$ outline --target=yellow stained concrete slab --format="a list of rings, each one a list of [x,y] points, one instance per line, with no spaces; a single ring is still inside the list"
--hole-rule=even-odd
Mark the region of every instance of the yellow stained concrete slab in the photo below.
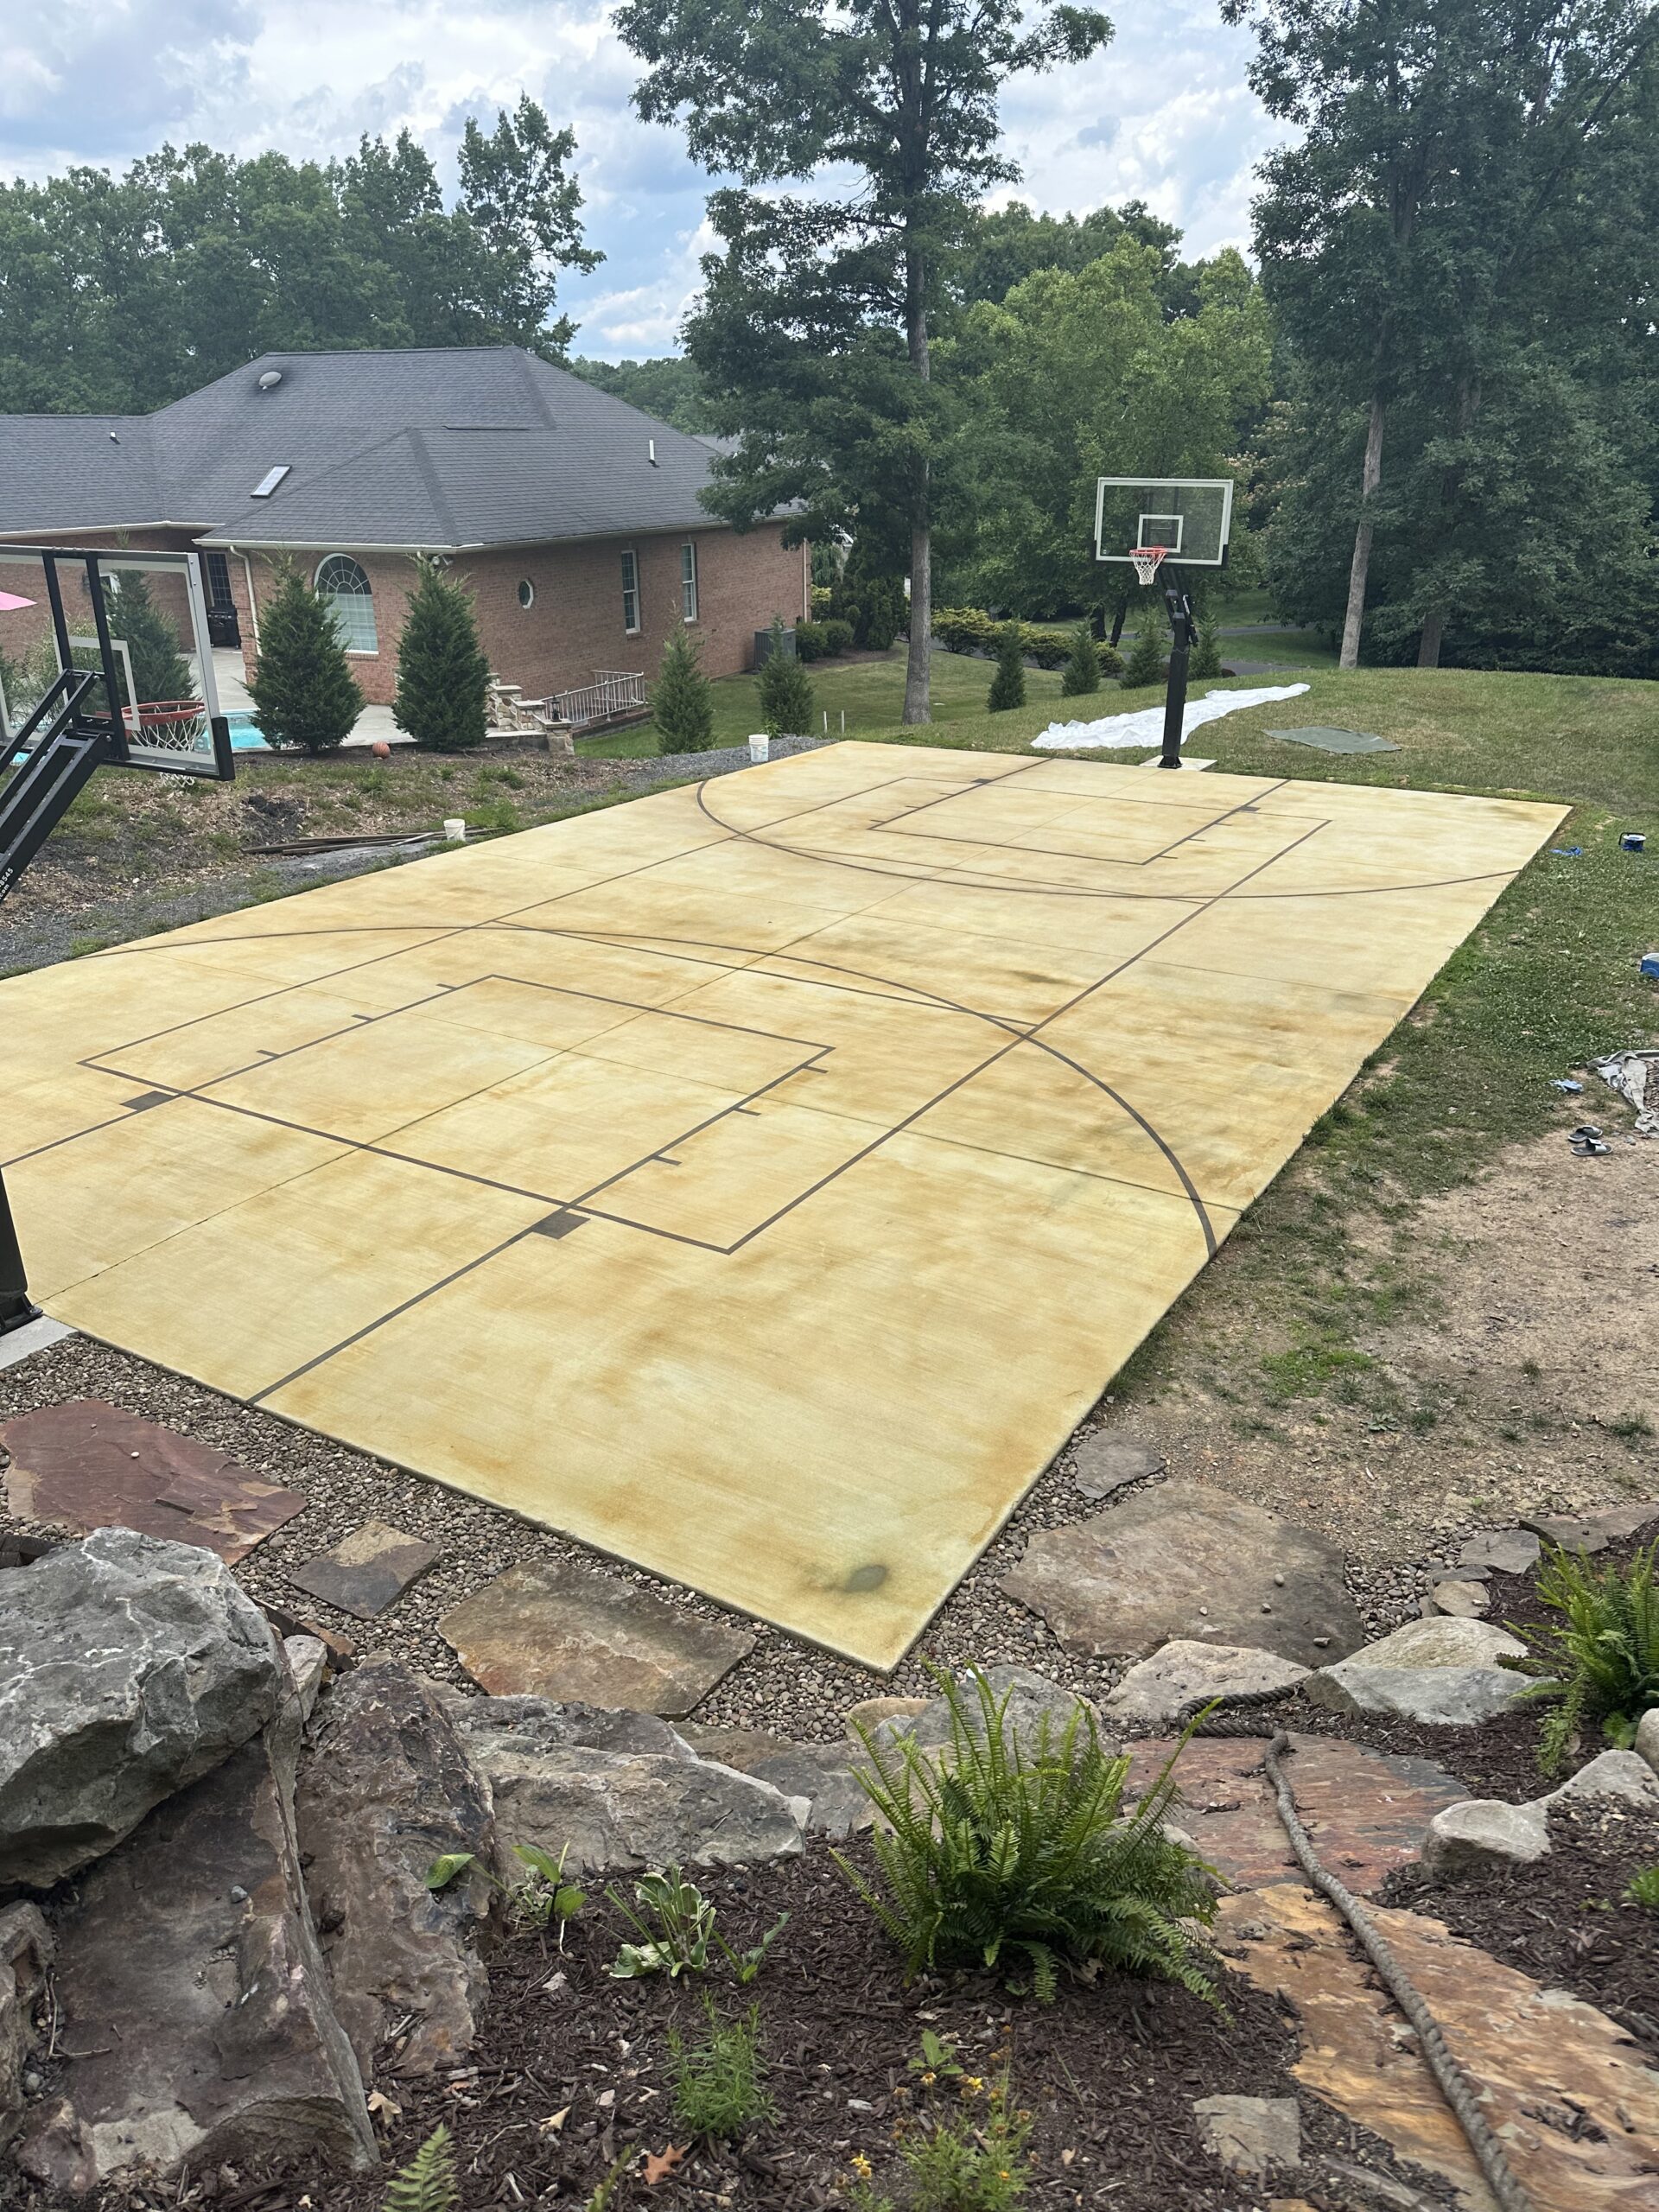
[[[46,1300],[259,1192],[273,1188],[338,1156],[342,1147],[317,1135],[226,1113],[192,1099],[177,1099],[99,1128],[7,1169],[7,1187],[35,1294]],[[181,1306],[194,1301],[198,1288],[185,1269],[172,1281],[172,1300]],[[264,1264],[256,1254],[247,1253],[244,1268],[251,1281]]]
[[[33,1154],[8,1176],[37,1288],[66,1319],[333,1434],[502,1503],[879,1667],[892,1665],[1146,1332],[1561,816],[1548,806],[1262,778],[1157,779],[1128,766],[849,744],[419,862],[0,985],[0,1027]],[[124,1092],[193,1092],[134,1108]]]
[[[82,1281],[55,1301],[60,1317],[86,1331],[193,1373],[214,1372],[222,1389],[255,1397],[528,1228],[548,1211],[542,1200],[515,1196],[400,1161],[353,1151],[213,1216]],[[246,1267],[251,1249],[264,1255],[257,1274]],[[177,1295],[181,1280],[193,1285],[188,1300]]]

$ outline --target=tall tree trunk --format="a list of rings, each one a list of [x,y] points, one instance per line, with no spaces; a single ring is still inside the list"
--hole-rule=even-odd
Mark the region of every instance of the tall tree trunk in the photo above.
[[[1362,479],[1362,514],[1357,527],[1339,666],[1344,669],[1357,669],[1365,605],[1368,575],[1374,525],[1368,508],[1380,481],[1385,406],[1381,393],[1374,391],[1370,404]]]
[[[1432,669],[1439,667],[1447,609],[1443,604],[1429,610],[1421,629],[1417,666]],[[1478,377],[1467,373],[1459,380],[1455,418],[1457,435],[1460,442],[1467,438],[1478,408],[1480,387]],[[1444,469],[1440,488],[1441,505],[1445,518],[1453,518],[1457,512],[1463,463],[1455,461]]]
[[[930,470],[926,459],[921,460],[912,489],[909,638],[903,721],[906,725],[930,723],[931,627],[931,613]],[[924,265],[919,249],[912,243],[906,250],[906,336],[912,369],[925,384],[930,378],[930,366]]]
[[[1417,664],[1420,668],[1438,669],[1444,627],[1444,611],[1437,608],[1430,612],[1424,620],[1420,635],[1420,643]]]

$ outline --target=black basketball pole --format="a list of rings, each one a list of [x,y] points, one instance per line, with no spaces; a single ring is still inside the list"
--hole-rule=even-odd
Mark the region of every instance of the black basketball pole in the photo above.
[[[1196,639],[1196,626],[1190,594],[1178,586],[1166,587],[1165,595],[1171,619],[1172,634],[1161,755],[1158,766],[1163,769],[1180,769],[1190,650]]]
[[[0,1173],[0,1337],[41,1317],[41,1310],[29,1298],[23,1261],[4,1186],[3,1175]]]

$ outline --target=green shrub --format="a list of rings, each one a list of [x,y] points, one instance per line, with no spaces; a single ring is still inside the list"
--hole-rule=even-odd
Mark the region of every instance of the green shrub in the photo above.
[[[873,1887],[842,1859],[843,1872],[902,1953],[909,1974],[957,1966],[1007,1969],[1016,1956],[1028,1970],[1039,1999],[1052,1999],[1060,1961],[1106,1965],[1176,1982],[1209,1999],[1215,1991],[1196,1961],[1209,1950],[1192,1928],[1215,1916],[1211,1871],[1191,1849],[1166,1837],[1162,1827],[1176,1798],[1173,1758],[1130,1815],[1121,1811],[1130,1760],[1104,1752],[1093,1717],[1078,1707],[1057,1741],[1046,1724],[1033,1749],[1020,1742],[1007,1721],[1007,1695],[997,1700],[982,1672],[972,1673],[973,1707],[954,1680],[935,1670],[950,1709],[950,1745],[932,1758],[906,1735],[889,1747],[862,1736],[871,1768],[859,1778],[881,1817],[872,1835],[880,1884]]]
[[[1020,626],[1010,622],[1001,632],[999,640],[996,671],[988,697],[988,709],[993,713],[1024,705],[1026,697],[1023,642]]]
[[[1160,618],[1150,607],[1143,613],[1136,627],[1133,644],[1118,680],[1124,689],[1144,688],[1161,683],[1165,677],[1166,632]]]
[[[337,748],[351,732],[364,705],[363,695],[353,677],[331,612],[293,564],[284,564],[279,574],[276,591],[262,612],[259,659],[248,689],[265,742],[275,748],[296,747],[314,754]]]
[[[1062,695],[1068,696],[1093,694],[1100,689],[1101,671],[1097,646],[1090,625],[1084,621],[1078,624],[1073,634],[1072,645],[1063,672]]]
[[[825,626],[817,620],[798,620],[794,626],[796,658],[803,663],[810,663],[825,657],[829,650]]]
[[[826,642],[826,655],[832,657],[842,655],[852,649],[855,642],[854,626],[850,621],[838,618],[833,618],[825,621],[823,626]]]
[[[383,2200],[382,2212],[458,2212],[461,2200],[452,2142],[448,2128],[441,2123],[422,2145],[415,2158],[390,2181]]]
[[[666,639],[656,682],[651,694],[652,721],[664,753],[701,751],[712,746],[715,728],[715,707],[711,683],[701,667],[701,642],[682,624]]]
[[[1526,1695],[1554,1700],[1540,1734],[1539,1762],[1547,1775],[1558,1770],[1582,1723],[1598,1724],[1610,1743],[1629,1748],[1643,1713],[1659,1705],[1659,1590],[1655,1589],[1659,1541],[1637,1551],[1628,1565],[1592,1568],[1586,1557],[1552,1546],[1537,1571],[1536,1594],[1561,1619],[1541,1628],[1508,1625],[1529,1647],[1526,1657],[1500,1657],[1500,1664],[1540,1678]]]
[[[802,664],[786,647],[781,619],[775,616],[772,624],[770,651],[759,672],[758,685],[760,712],[766,732],[772,736],[810,734],[816,717],[812,687]]]
[[[1189,661],[1189,676],[1195,678],[1212,679],[1220,677],[1224,672],[1220,650],[1218,626],[1215,617],[1207,617],[1200,622],[1197,644]]]
[[[704,1999],[709,2031],[696,2043],[688,2044],[677,2030],[670,2029],[669,2042],[674,2072],[673,2101],[678,2120],[696,2137],[734,2140],[762,2123],[776,2123],[777,2111],[763,2086],[758,2008],[752,2006],[743,2020],[723,2024],[712,2001]]]
[[[1659,1863],[1640,1870],[1631,1878],[1624,1893],[1624,1901],[1659,1913]]]
[[[393,720],[423,750],[443,752],[465,751],[483,743],[487,728],[488,661],[480,648],[472,596],[427,558],[418,560],[419,581],[404,620],[399,644]]]

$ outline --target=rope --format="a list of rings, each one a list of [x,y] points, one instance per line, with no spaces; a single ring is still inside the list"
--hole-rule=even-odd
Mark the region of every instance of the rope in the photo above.
[[[1363,1903],[1321,1863],[1297,1811],[1294,1795],[1279,1761],[1294,1748],[1284,1729],[1244,1714],[1211,1711],[1194,1731],[1201,1736],[1267,1738],[1263,1766],[1274,1794],[1277,1810],[1294,1855],[1310,1885],[1341,1914],[1389,1993],[1418,2036],[1424,2058],[1458,2120],[1501,2212],[1538,2212],[1535,2201],[1518,2181],[1481,2110],[1478,2094],[1465,2070],[1452,2055],[1436,2021]],[[1236,1693],[1224,1700],[1236,1708],[1276,1702],[1283,1691]],[[1207,1701],[1195,1698],[1176,1718],[1184,1726]]]

